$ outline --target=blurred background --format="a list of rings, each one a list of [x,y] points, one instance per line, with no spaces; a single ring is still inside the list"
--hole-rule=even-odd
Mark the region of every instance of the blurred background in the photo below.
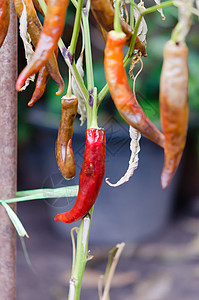
[[[118,300],[198,300],[199,288],[199,137],[198,125],[199,121],[199,80],[199,41],[198,37],[199,27],[198,18],[194,17],[192,28],[187,38],[189,50],[189,95],[190,115],[187,142],[180,166],[169,188],[165,191],[161,191],[160,178],[163,165],[163,150],[142,136],[140,144],[139,165],[130,181],[115,189],[103,182],[102,189],[96,203],[91,228],[89,248],[94,258],[87,265],[82,289],[81,300],[98,299],[97,287],[99,275],[104,273],[108,256],[108,251],[118,243],[124,241],[126,245],[118,265],[111,289],[111,299]],[[17,299],[24,300],[28,299],[59,300],[66,299],[72,263],[72,249],[69,229],[79,224],[69,224],[53,223],[54,216],[73,207],[76,198],[55,199],[18,203],[18,215],[30,236],[26,243],[31,265],[26,261],[20,241],[18,239],[17,282]],[[66,186],[77,184],[84,152],[86,123],[80,128],[80,120],[76,119],[73,139],[73,143],[77,174],[73,180],[67,181],[62,178],[57,167],[54,150],[61,113],[61,97],[56,96],[57,86],[50,78],[45,93],[41,100],[30,109],[27,105],[34,90],[34,83],[30,85],[23,93],[19,93],[18,140],[18,190]],[[163,10],[167,19],[163,22],[159,13],[154,13],[145,17],[148,27],[147,48],[148,58],[143,58],[144,69],[136,82],[136,91],[137,99],[149,118],[160,128],[158,100],[160,71],[161,73],[163,45],[170,39],[172,29],[177,21],[177,11],[174,7]],[[130,157],[128,128],[116,110],[109,93],[100,106],[98,124],[106,129],[107,141],[107,149],[105,178],[109,177],[111,182],[116,182],[126,171]],[[105,84],[103,61],[104,42],[99,29],[92,15],[90,17],[95,84],[99,92]],[[70,42],[75,13],[74,7],[70,4],[68,10],[63,38],[67,47]],[[67,88],[68,70],[60,54],[59,59],[60,70]],[[19,72],[25,65],[23,45],[19,37]],[[77,49],[77,57],[81,50],[81,34]],[[154,1],[146,1],[147,6],[153,5]],[[133,86],[131,78],[128,83]]]

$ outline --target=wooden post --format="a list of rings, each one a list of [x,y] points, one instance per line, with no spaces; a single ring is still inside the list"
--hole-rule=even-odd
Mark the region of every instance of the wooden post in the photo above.
[[[8,34],[0,50],[0,199],[7,199],[16,196],[17,170],[17,94],[15,89],[15,85],[17,74],[17,20],[14,5],[14,1],[10,1],[11,14]],[[4,300],[16,300],[16,231],[2,205],[0,205],[0,299]],[[16,210],[16,205],[12,204],[12,209]]]

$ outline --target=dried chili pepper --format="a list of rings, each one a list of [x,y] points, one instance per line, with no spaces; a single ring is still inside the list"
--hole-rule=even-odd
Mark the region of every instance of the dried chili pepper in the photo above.
[[[45,15],[42,8],[41,7],[38,0],[33,0],[34,7],[37,9],[35,10],[38,10],[44,17]],[[47,0],[44,0],[46,4],[47,4]]]
[[[16,90],[20,90],[24,84],[27,78],[32,75],[39,71],[49,58],[52,53],[56,49],[58,41],[61,36],[64,25],[65,19],[66,10],[68,5],[68,0],[48,0],[47,11],[44,21],[43,29],[36,47],[35,52],[30,62],[24,69],[19,76],[16,83]]]
[[[56,58],[55,53],[52,53],[49,58],[45,65],[47,69],[45,71],[45,67],[42,69],[38,77],[35,93],[34,97],[31,100],[31,107],[43,94],[49,77],[49,73],[50,75],[57,84],[59,88],[56,94],[59,95],[63,92],[64,87],[64,83],[62,78],[60,74]],[[20,18],[23,10],[23,2],[26,7],[27,15],[27,30],[30,35],[32,43],[36,47],[37,44],[41,33],[42,31],[42,26],[38,18],[37,14],[33,5],[32,0],[24,0],[22,3],[22,0],[14,0],[15,6],[16,11],[19,18]]]
[[[66,223],[71,223],[76,221],[85,216],[89,211],[94,204],[99,193],[102,183],[104,175],[105,167],[106,141],[105,133],[104,129],[90,128],[86,130],[86,143],[83,161],[79,182],[79,189],[78,194],[75,205],[70,211],[56,215],[55,218],[55,222],[60,221]]]
[[[38,101],[43,95],[44,94],[47,83],[50,77],[48,70],[45,64],[40,70],[38,75],[34,92],[31,99],[28,103],[28,106],[32,107],[36,101]]]
[[[108,32],[112,30],[113,30],[114,18],[114,10],[109,0],[91,0],[91,9],[94,16],[99,25],[100,25]],[[120,20],[123,32],[126,34],[127,38],[125,42],[129,45],[133,34],[134,32],[132,28],[124,21]],[[135,45],[134,48],[139,50],[142,52],[143,56],[146,56],[146,49],[144,44],[140,41],[138,37],[136,37]]]
[[[146,137],[159,145],[159,146],[164,147],[164,136],[153,124],[147,117],[138,103],[136,99],[135,95],[131,90],[129,86],[128,81],[125,70],[123,66],[123,54],[122,50],[125,43],[126,38],[123,32],[110,31],[108,35],[105,51],[105,60],[104,58],[105,73],[106,77],[109,87],[112,98],[119,112],[127,123],[135,128],[142,134]]]
[[[185,43],[176,44],[170,40],[164,47],[164,58],[160,81],[160,115],[164,136],[165,134],[165,160],[163,170],[161,176],[161,183],[163,189],[167,188],[179,164],[185,146],[186,140],[188,121],[188,65],[187,63],[188,49]]]
[[[75,175],[75,164],[73,152],[72,147],[72,140],[71,140],[73,133],[74,126],[74,122],[77,112],[78,101],[76,97],[73,95],[67,95],[63,97],[62,96],[61,105],[62,110],[61,121],[59,127],[55,150],[56,154],[56,158],[59,169],[63,177],[69,179],[74,177]]]
[[[1,0],[0,3],[0,47],[1,47],[7,34],[8,29],[9,25],[10,15],[10,1],[8,0]]]

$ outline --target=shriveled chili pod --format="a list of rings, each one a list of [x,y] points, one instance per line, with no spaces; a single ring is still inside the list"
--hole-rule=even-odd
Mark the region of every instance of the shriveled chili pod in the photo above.
[[[176,44],[171,41],[166,43],[164,49],[163,64],[160,81],[160,93],[159,97],[160,103],[160,115],[163,132],[165,136],[165,158],[163,170],[161,176],[161,184],[163,189],[167,188],[178,166],[181,159],[184,147],[185,147],[188,123],[188,62],[187,64],[188,49],[185,43],[180,43]]]
[[[114,10],[109,0],[91,0],[91,9],[94,16],[97,22],[108,32],[114,29]],[[126,39],[125,43],[129,46],[131,39],[134,32],[132,28],[124,21],[120,18],[121,27],[122,25],[122,30],[126,35]],[[135,45],[134,48],[141,51],[144,57],[145,55],[146,57],[146,49],[144,44],[140,41],[138,37],[136,37]]]
[[[45,85],[47,82],[49,77],[48,72],[50,75],[57,84],[59,89],[58,90],[56,94],[59,95],[63,92],[64,88],[64,82],[61,75],[60,74],[56,58],[55,53],[52,53],[49,58],[45,65],[47,69],[48,70],[43,69],[39,75],[38,77],[36,89],[36,96],[35,94],[34,97],[35,101],[34,102],[38,100],[43,94],[45,89]],[[42,26],[38,18],[36,11],[32,2],[32,0],[19,0],[14,0],[15,6],[16,11],[19,18],[20,18],[23,10],[23,2],[26,7],[27,15],[27,30],[30,35],[32,43],[36,47],[37,44],[39,40],[40,35],[42,31]],[[36,99],[35,96],[37,97]]]
[[[24,69],[19,76],[16,83],[16,90],[20,90],[28,77],[34,74],[40,70],[42,66],[46,63],[50,56],[56,48],[58,41],[61,36],[64,27],[66,10],[68,5],[68,0],[48,0],[47,10],[46,15],[44,21],[43,29],[40,35],[40,37],[36,47],[35,52],[30,62]]]
[[[84,155],[83,162],[80,174],[79,183],[79,189],[77,197],[76,202],[73,208],[67,212],[56,215],[54,219],[56,222],[59,221],[66,223],[71,223],[76,221],[80,219],[86,215],[94,204],[98,195],[103,181],[105,169],[106,142],[105,132],[104,129],[90,128],[85,131],[86,137],[86,142]]]
[[[137,130],[146,137],[160,146],[163,147],[165,142],[164,136],[154,125],[148,118],[143,111],[136,99],[135,94],[131,90],[129,86],[128,81],[123,63],[123,48],[126,39],[125,34],[121,32],[112,31],[108,33],[107,41],[105,49],[105,56],[104,60],[105,74],[109,87],[112,98],[119,112],[126,122]]]
[[[28,106],[32,107],[36,101],[38,101],[43,95],[44,94],[47,83],[50,77],[48,70],[46,66],[46,65],[40,69],[36,83],[35,89],[30,101],[28,102]]]
[[[55,150],[57,163],[60,171],[63,177],[67,179],[72,179],[75,175],[75,162],[72,147],[72,138],[74,126],[74,121],[77,113],[78,101],[75,95],[67,95],[63,97],[62,96],[61,105],[62,110],[61,121],[59,127]]]
[[[1,47],[7,34],[8,29],[9,25],[10,15],[10,1],[8,0],[1,0],[0,3],[0,47]]]
[[[40,5],[38,0],[34,0],[32,1],[34,5],[34,6],[38,12],[39,11],[43,16],[45,16],[43,10]],[[47,4],[47,0],[44,0],[46,4]]]

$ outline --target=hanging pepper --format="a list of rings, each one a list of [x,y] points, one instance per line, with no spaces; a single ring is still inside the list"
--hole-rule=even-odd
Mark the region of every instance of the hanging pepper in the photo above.
[[[28,77],[34,74],[40,70],[42,66],[46,63],[50,56],[56,48],[58,41],[61,36],[63,30],[65,19],[66,10],[68,5],[68,0],[48,0],[47,11],[44,21],[43,29],[36,47],[35,52],[30,62],[24,69],[19,76],[16,83],[16,90],[20,90]]]
[[[91,9],[94,16],[99,25],[103,28],[108,32],[112,30],[113,30],[114,18],[114,10],[109,0],[91,0]],[[132,28],[124,21],[120,18],[121,27],[122,25],[122,30],[126,35],[127,37],[125,43],[129,46],[132,36],[134,32]],[[134,48],[139,50],[142,52],[143,56],[146,56],[146,49],[144,44],[140,41],[138,37],[136,37],[135,45]],[[102,31],[103,35],[104,37],[104,33]]]
[[[47,83],[50,77],[48,70],[45,64],[40,70],[38,75],[34,92],[31,99],[28,103],[28,106],[31,107],[33,106],[35,102],[39,100],[43,95],[44,94]]]
[[[64,178],[69,179],[74,177],[76,172],[75,169],[75,162],[72,147],[72,140],[71,140],[73,133],[74,126],[74,122],[77,112],[78,101],[76,97],[73,95],[67,95],[63,97],[62,96],[61,105],[62,110],[61,121],[59,127],[58,134],[55,151],[56,153],[56,158],[59,169],[61,173]]]
[[[38,74],[38,75],[34,92],[31,99],[28,103],[28,106],[31,107],[33,106],[35,102],[39,100],[43,95],[44,94],[47,83],[50,77],[47,65],[46,63],[40,70]],[[58,47],[55,52],[55,57],[59,56],[58,55]],[[61,80],[62,78],[60,74]],[[56,95],[58,93],[57,91]]]
[[[138,103],[136,99],[135,95],[131,90],[129,86],[128,81],[125,70],[123,66],[123,54],[122,50],[126,39],[125,34],[121,32],[111,31],[108,35],[105,51],[105,60],[104,58],[105,73],[106,77],[109,87],[112,98],[119,112],[127,123],[132,126],[136,129],[142,134],[146,137],[159,145],[159,146],[164,147],[164,136],[153,124],[147,117]]]
[[[38,0],[33,0],[33,3],[36,10],[40,12],[44,17],[45,15],[42,8],[41,7]],[[47,4],[47,0],[44,0],[46,4]]]
[[[160,115],[163,132],[165,136],[165,158],[163,170],[161,176],[161,182],[163,190],[167,188],[178,166],[181,159],[184,147],[185,147],[188,123],[188,65],[187,63],[188,49],[185,43],[175,43],[169,40],[164,47],[164,58],[160,81]]]
[[[106,141],[105,133],[104,129],[90,128],[86,130],[86,143],[83,161],[79,182],[79,189],[75,205],[70,211],[56,215],[55,218],[55,222],[60,221],[66,223],[71,223],[76,221],[85,216],[89,211],[94,204],[99,193],[102,183],[104,175],[105,167]]]
[[[49,74],[57,84],[59,88],[56,94],[59,95],[63,92],[64,88],[64,83],[59,71],[55,53],[52,53],[49,58],[45,65],[39,74],[37,81],[35,93],[32,98],[30,102],[30,106],[32,106],[43,94],[45,90],[45,87],[49,78]],[[32,43],[36,47],[37,44],[39,40],[40,35],[42,31],[42,26],[38,18],[37,14],[33,5],[32,0],[19,0],[14,0],[16,12],[17,12],[18,18],[20,18],[23,10],[23,2],[26,7],[27,17],[27,30],[30,35]]]
[[[8,29],[9,25],[10,15],[10,1],[8,0],[1,0],[0,3],[0,47],[1,47],[7,34]]]

